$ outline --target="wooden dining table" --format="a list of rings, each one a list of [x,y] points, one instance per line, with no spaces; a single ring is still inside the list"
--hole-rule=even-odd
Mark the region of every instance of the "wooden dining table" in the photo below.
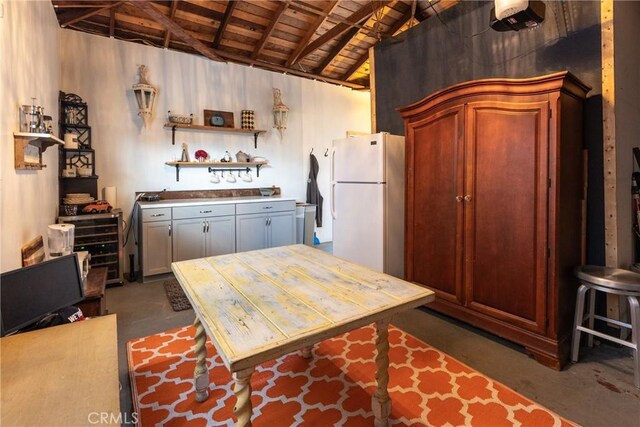
[[[206,337],[209,337],[235,381],[234,392],[237,400],[234,409],[237,426],[250,426],[252,413],[251,396],[251,376],[257,365],[295,351],[302,351],[303,356],[311,357],[313,345],[326,339],[372,323],[376,323],[376,389],[372,397],[372,408],[376,426],[387,426],[392,404],[387,391],[389,358],[388,327],[390,317],[402,311],[424,305],[434,299],[433,291],[344,260],[314,248],[303,245],[294,245],[176,262],[172,264],[172,270],[195,311],[195,361],[194,380],[197,402],[203,402],[208,398],[209,376],[206,365]]]

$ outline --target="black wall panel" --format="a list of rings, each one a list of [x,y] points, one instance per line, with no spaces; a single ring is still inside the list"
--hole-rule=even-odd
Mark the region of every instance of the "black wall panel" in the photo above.
[[[395,109],[415,102],[436,91],[460,82],[493,77],[526,78],[567,70],[592,87],[585,110],[585,147],[590,148],[589,169],[588,262],[596,264],[604,264],[602,136],[600,2],[595,1],[546,1],[545,21],[539,28],[515,32],[497,32],[489,28],[490,9],[494,6],[494,1],[462,1],[461,3],[415,26],[397,37],[383,41],[375,48],[375,101],[377,130],[402,135],[404,131],[403,122]]]

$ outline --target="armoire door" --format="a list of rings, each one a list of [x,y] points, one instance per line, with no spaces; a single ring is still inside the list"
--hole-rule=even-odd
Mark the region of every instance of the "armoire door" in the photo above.
[[[544,332],[546,315],[548,190],[549,186],[549,105],[547,100],[538,102],[472,102],[467,104],[466,117],[464,228],[464,282],[466,306],[474,310],[536,332]]]
[[[407,223],[406,238],[407,256],[405,262],[407,280],[426,286],[436,291],[438,298],[461,304],[463,295],[462,286],[462,223],[463,216],[461,198],[463,188],[464,106],[459,105],[441,111],[421,120],[411,123],[408,129],[407,162]]]

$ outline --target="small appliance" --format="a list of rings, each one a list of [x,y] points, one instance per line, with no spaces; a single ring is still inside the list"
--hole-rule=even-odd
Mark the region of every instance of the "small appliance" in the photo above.
[[[73,252],[74,240],[75,224],[53,224],[48,226],[48,239],[49,257],[57,257],[71,254]]]

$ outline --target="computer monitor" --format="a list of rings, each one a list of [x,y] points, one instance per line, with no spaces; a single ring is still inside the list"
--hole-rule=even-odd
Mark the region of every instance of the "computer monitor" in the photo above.
[[[76,253],[0,274],[0,327],[1,337],[17,331],[43,319],[48,314],[77,303],[83,300],[84,296],[83,283]]]

